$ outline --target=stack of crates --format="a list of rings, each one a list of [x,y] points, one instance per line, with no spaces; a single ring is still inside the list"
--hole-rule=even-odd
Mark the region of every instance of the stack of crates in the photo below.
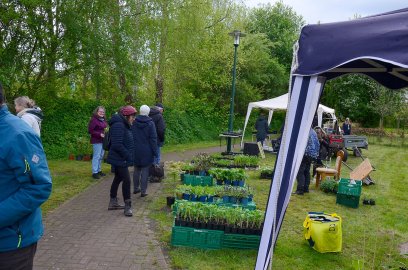
[[[362,181],[360,180],[353,180],[341,178],[339,182],[336,203],[339,204],[350,207],[354,208],[358,208],[361,194],[362,186]]]

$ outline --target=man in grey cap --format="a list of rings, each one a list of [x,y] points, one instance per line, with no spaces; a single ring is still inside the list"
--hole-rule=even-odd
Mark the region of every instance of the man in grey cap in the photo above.
[[[155,106],[151,107],[150,110],[149,117],[151,117],[152,118],[156,128],[157,138],[157,157],[155,157],[154,164],[160,164],[160,148],[164,145],[165,137],[165,133],[166,125],[163,117],[163,113],[164,107],[162,103],[156,103]]]

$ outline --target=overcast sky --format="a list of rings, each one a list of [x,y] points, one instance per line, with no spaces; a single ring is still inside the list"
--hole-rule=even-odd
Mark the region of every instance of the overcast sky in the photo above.
[[[284,4],[292,7],[296,13],[302,16],[307,23],[312,24],[319,22],[324,23],[348,20],[354,17],[355,14],[363,16],[373,15],[389,11],[408,7],[408,0],[283,0]],[[243,0],[248,7],[256,7],[260,4],[264,4],[269,3],[273,4],[278,1],[272,0]]]

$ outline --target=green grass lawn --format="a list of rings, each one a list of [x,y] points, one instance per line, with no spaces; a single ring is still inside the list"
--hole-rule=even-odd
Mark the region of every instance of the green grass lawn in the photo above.
[[[311,186],[311,192],[302,196],[293,195],[289,205],[276,247],[273,259],[273,269],[397,269],[408,264],[408,260],[399,255],[398,245],[408,242],[408,214],[406,209],[408,200],[408,152],[406,147],[370,143],[370,149],[362,151],[364,155],[368,157],[377,170],[369,175],[376,181],[376,185],[364,186],[362,192],[360,205],[358,209],[349,208],[336,204],[336,196],[327,194],[314,188],[314,182]],[[153,210],[151,216],[158,221],[160,239],[168,252],[173,266],[177,269],[253,269],[258,251],[236,250],[203,250],[192,248],[171,247],[170,243],[172,220],[172,216],[169,209],[165,205],[165,197],[172,195],[175,185],[179,183],[179,177],[171,174],[164,180],[162,196],[156,199],[151,207]],[[302,225],[308,211],[324,211],[328,213],[336,213],[343,218],[343,253],[321,254],[310,248],[304,239]],[[249,171],[250,178],[247,183],[255,189],[255,195],[254,199],[260,209],[265,209],[270,184],[270,180],[259,180],[259,171]],[[273,166],[276,157],[268,154],[266,159],[261,162],[263,166]],[[361,162],[360,158],[349,155],[348,165],[355,167]],[[367,206],[362,204],[362,198],[375,198],[377,206]],[[342,177],[347,178],[350,171],[343,165],[342,170]]]

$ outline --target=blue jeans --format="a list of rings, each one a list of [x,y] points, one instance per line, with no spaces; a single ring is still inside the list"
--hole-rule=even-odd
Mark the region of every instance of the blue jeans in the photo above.
[[[157,146],[157,150],[158,156],[156,157],[154,157],[154,164],[160,164],[161,155],[160,151],[161,153],[161,147],[159,146]]]
[[[101,166],[104,154],[104,151],[102,147],[102,143],[97,143],[99,144],[93,144],[93,149],[92,168],[92,172],[93,174],[97,173],[101,171]]]

